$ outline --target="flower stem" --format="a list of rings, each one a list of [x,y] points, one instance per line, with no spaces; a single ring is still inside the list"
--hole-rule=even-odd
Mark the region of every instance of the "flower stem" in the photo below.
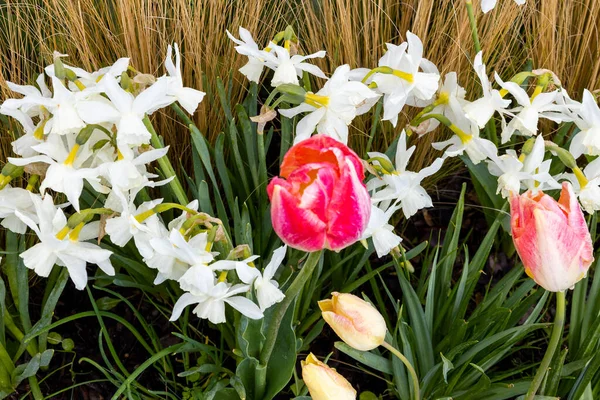
[[[545,354],[525,397],[525,400],[532,400],[541,384],[551,362],[554,354],[562,338],[562,333],[565,317],[565,291],[556,292],[556,311],[554,323],[549,343]]]
[[[189,203],[187,196],[177,176],[167,155],[166,155],[158,159],[158,162],[161,169],[166,178],[174,177],[170,184],[176,198],[179,203],[185,205]],[[144,116],[143,122],[145,126],[151,134],[151,144],[156,149],[164,147],[161,142],[148,117],[149,116]]]
[[[469,21],[470,27],[475,49],[477,54],[480,50],[481,52],[481,47],[478,35],[476,21],[473,10],[472,0],[466,0],[466,4]]]
[[[287,310],[311,276],[322,255],[323,251],[322,250],[310,253],[304,265],[294,280],[286,291],[284,300],[275,306],[275,309],[267,331],[265,343],[260,355],[260,365],[266,366],[272,354],[281,324]]]
[[[37,379],[36,375],[33,375],[28,378],[29,383],[32,396],[33,396],[34,400],[43,400],[44,396],[39,385],[38,379]]]
[[[391,352],[397,357],[401,360],[408,370],[411,376],[414,388],[414,400],[420,400],[420,390],[419,381],[416,372],[414,368],[407,358],[398,350],[390,344],[384,341],[381,345]]]

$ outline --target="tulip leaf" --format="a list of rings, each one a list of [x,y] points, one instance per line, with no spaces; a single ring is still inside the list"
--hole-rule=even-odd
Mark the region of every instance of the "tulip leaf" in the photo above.
[[[293,301],[282,320],[273,351],[267,364],[266,377],[266,391],[263,400],[271,400],[287,385],[291,378],[296,364],[296,338],[292,323],[294,317],[295,301]]]
[[[371,352],[364,351],[360,351],[353,348],[343,342],[337,341],[334,345],[336,349],[356,360],[372,368],[385,374],[392,374],[392,366],[390,360],[384,357],[378,355]]]

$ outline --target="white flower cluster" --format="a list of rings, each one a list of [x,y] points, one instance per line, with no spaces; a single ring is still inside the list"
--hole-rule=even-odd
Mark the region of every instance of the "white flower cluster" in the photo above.
[[[305,62],[309,58],[322,57],[326,54],[321,51],[305,58],[291,53],[297,49],[291,36],[286,39],[283,31],[262,51],[247,30],[240,28],[241,41],[229,35],[237,44],[237,52],[248,57],[249,61],[240,71],[254,82],[258,82],[265,66],[274,70],[273,86],[282,94],[280,101],[265,104],[270,120],[276,115],[272,109],[282,101],[298,105],[288,109],[278,109],[279,113],[288,118],[305,113],[296,126],[295,143],[302,141],[316,132],[330,136],[345,144],[348,140],[348,128],[356,116],[366,113],[382,98],[383,104],[383,119],[395,126],[405,105],[422,109],[398,138],[395,166],[385,154],[369,152],[370,171],[375,175],[367,184],[373,203],[370,223],[362,239],[372,238],[377,254],[381,257],[397,247],[402,239],[394,233],[389,221],[400,208],[407,219],[423,208],[432,206],[432,200],[420,184],[423,179],[439,171],[445,158],[466,155],[474,165],[486,160],[491,174],[498,177],[498,192],[505,198],[524,189],[536,191],[560,188],[559,179],[572,180],[583,206],[589,212],[600,209],[600,164],[592,162],[582,171],[554,176],[550,174],[551,159],[543,160],[547,149],[557,152],[542,139],[539,126],[540,118],[558,123],[574,122],[580,131],[571,142],[570,151],[575,159],[581,155],[600,155],[600,111],[592,94],[587,89],[581,103],[572,100],[551,71],[543,70],[521,73],[505,82],[495,73],[496,89],[489,79],[481,51],[476,56],[472,64],[481,84],[482,94],[473,101],[465,100],[466,92],[458,83],[456,72],[447,73],[442,83],[437,67],[423,56],[423,45],[420,39],[409,31],[406,35],[407,41],[399,45],[387,44],[387,50],[374,69],[360,68],[353,70],[347,65],[339,66],[319,91],[314,93],[305,91],[298,79],[304,71],[323,78],[322,70]],[[406,167],[415,147],[406,148],[407,134],[416,133],[421,136],[434,130],[441,122],[454,133],[448,140],[432,144],[434,148],[445,152],[429,166],[417,172],[406,171]],[[497,114],[501,123],[500,143],[506,144],[516,136],[533,137],[520,154],[511,149],[500,155],[497,146],[480,135]],[[530,95],[523,84],[526,78],[536,83],[535,91]],[[494,6],[495,2],[481,2],[487,12]],[[273,42],[284,40],[283,48]]]
[[[265,309],[283,298],[275,282],[271,280],[286,254],[285,246],[277,251],[262,275],[248,260],[216,260],[218,253],[211,251],[215,236],[223,236],[220,221],[198,212],[196,201],[186,205],[164,203],[159,199],[136,203],[136,197],[147,188],[171,183],[173,176],[157,181],[148,164],[160,159],[166,162],[167,147],[163,148],[147,116],[176,102],[189,113],[194,114],[205,93],[183,86],[179,48],[168,46],[165,62],[166,75],[157,78],[135,72],[125,57],[110,66],[91,73],[62,62],[66,55],[55,53],[55,60],[36,80],[37,86],[23,86],[8,82],[10,89],[23,96],[5,100],[0,107],[0,113],[10,116],[21,123],[23,134],[11,144],[16,157],[9,158],[0,176],[0,218],[4,227],[16,233],[25,233],[28,226],[40,241],[21,254],[25,265],[41,276],[47,277],[55,264],[66,267],[76,287],[82,290],[87,284],[87,263],[95,264],[108,275],[116,274],[110,260],[112,252],[90,241],[107,235],[113,244],[122,247],[132,240],[147,265],[157,271],[156,284],[175,279],[185,293],[175,305],[173,319],[177,318],[186,305],[196,303],[195,314],[217,324],[225,321],[225,302],[251,318],[261,318]],[[80,203],[86,182],[99,197],[94,201],[101,207],[82,209]],[[183,209],[182,215],[166,225],[159,214],[170,209]],[[9,182],[21,177],[24,171],[28,174],[28,188],[12,187]],[[227,273],[216,273],[232,269],[237,271],[237,282],[227,282]],[[244,296],[253,289],[258,300],[258,305]],[[64,194],[68,203],[55,205],[58,193]],[[67,219],[70,206],[74,211]],[[52,90],[45,85],[48,79]]]

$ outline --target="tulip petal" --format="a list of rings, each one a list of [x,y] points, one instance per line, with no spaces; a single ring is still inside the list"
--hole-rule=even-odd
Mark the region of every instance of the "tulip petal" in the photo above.
[[[359,178],[353,163],[347,161],[345,166],[333,192],[333,196],[328,208],[328,213],[327,246],[332,250],[340,250],[359,239],[367,225],[370,216],[371,208],[370,198],[365,186]]]
[[[291,148],[285,156],[281,166],[280,176],[286,178],[297,169],[306,164],[313,163],[330,163],[335,165],[339,164],[340,159],[332,150],[337,149],[341,152],[339,155],[348,157],[354,165],[360,180],[364,180],[364,170],[362,164],[358,155],[345,145],[330,137],[325,135],[319,134],[299,143]]]
[[[287,189],[277,183],[274,179],[269,186],[269,191],[271,194],[271,217],[274,230],[284,242],[292,247],[305,251],[317,251],[324,247],[326,236],[325,237],[326,225],[313,211],[300,208],[298,201]]]

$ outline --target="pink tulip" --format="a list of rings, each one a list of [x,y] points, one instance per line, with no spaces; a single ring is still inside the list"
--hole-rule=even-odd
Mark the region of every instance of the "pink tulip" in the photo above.
[[[555,292],[563,291],[572,287],[585,276],[593,260],[593,247],[590,235],[581,209],[574,194],[570,183],[564,181],[558,202],[541,191],[536,194],[529,191],[521,195],[512,195],[510,200],[512,236],[518,253],[525,267],[526,273],[540,285],[547,290]]]
[[[290,246],[305,251],[317,251],[325,248],[338,251],[358,240],[368,223],[371,207],[370,197],[363,182],[364,174],[361,159],[347,146],[325,135],[316,135],[293,146],[285,156],[281,166],[280,177],[273,178],[268,187],[268,194],[271,201],[271,216],[274,229],[283,241]]]

